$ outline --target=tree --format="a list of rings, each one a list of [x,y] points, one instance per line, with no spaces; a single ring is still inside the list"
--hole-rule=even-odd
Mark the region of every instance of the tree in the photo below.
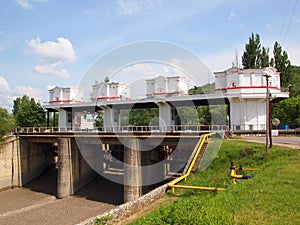
[[[17,127],[34,127],[45,126],[46,122],[45,112],[43,108],[40,104],[35,102],[34,98],[30,99],[27,95],[23,95],[23,98],[19,97],[15,100],[14,101],[13,110],[13,114],[15,118]]]
[[[273,109],[272,112],[272,118],[278,118],[281,122],[283,124],[288,124],[292,127],[296,127],[300,126],[300,96],[296,96],[298,97],[294,97],[283,100],[277,104],[279,105]]]
[[[106,76],[104,79],[104,83],[109,83],[110,81],[109,77]]]
[[[290,94],[290,97],[293,97],[300,96],[300,66],[291,66],[291,76],[292,81],[289,83],[292,85],[288,85]]]
[[[203,94],[207,94],[214,93],[215,89],[215,83],[208,83],[202,86],[195,86],[192,88],[188,90],[188,92],[190,95]]]
[[[152,108],[148,109],[133,109],[129,110],[127,119],[125,118],[123,116],[122,121],[125,122],[127,120],[127,124],[133,126],[153,126],[158,125],[158,121],[157,118],[159,117],[159,113],[158,108]]]
[[[103,118],[103,110],[99,110],[96,112],[97,116],[95,120],[95,128],[96,126],[99,130],[100,129],[102,128],[104,123]]]
[[[251,36],[249,39],[249,43],[245,45],[245,50],[242,57],[242,64],[244,68],[244,69],[255,68],[259,68],[260,66],[260,60],[259,56],[261,53],[261,46],[260,41],[260,37],[257,33],[254,37],[254,33],[253,32]]]
[[[281,85],[282,87],[286,87],[292,82],[291,65],[289,58],[288,60],[288,55],[286,51],[282,51],[282,49],[279,43],[276,41],[274,45],[274,51],[273,49],[274,58],[272,61],[273,66],[281,73],[280,79],[281,77]]]
[[[262,49],[259,55],[258,56],[258,65],[259,67],[257,68],[263,68],[268,67],[270,66],[269,53],[269,49],[264,47],[262,47]]]
[[[0,139],[1,141],[3,137],[8,134],[8,133],[13,131],[15,126],[14,125],[14,119],[12,115],[8,113],[8,111],[4,108],[0,108]]]
[[[202,105],[204,106],[198,106],[197,109],[199,121],[200,126],[201,125],[210,125],[211,123],[211,119],[212,119],[210,110],[210,106]]]

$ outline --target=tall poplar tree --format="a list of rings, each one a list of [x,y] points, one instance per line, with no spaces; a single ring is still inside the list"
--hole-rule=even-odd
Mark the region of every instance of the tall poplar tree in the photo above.
[[[249,39],[249,43],[247,44],[245,44],[245,50],[242,57],[242,64],[244,68],[244,69],[255,68],[259,68],[260,66],[260,60],[261,48],[260,37],[258,34],[254,35],[254,33],[252,33],[250,38]]]
[[[291,64],[289,58],[288,60],[288,55],[286,51],[282,51],[282,49],[279,43],[276,41],[274,45],[274,51],[273,49],[274,58],[272,61],[273,66],[280,72],[281,84],[282,87],[288,87],[288,86],[292,81]]]

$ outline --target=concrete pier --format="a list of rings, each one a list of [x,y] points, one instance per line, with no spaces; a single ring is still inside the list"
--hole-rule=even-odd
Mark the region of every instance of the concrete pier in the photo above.
[[[71,142],[70,138],[60,138],[58,141],[59,145],[58,146],[58,168],[57,189],[57,197],[60,198],[64,198],[69,196],[73,194],[72,185],[73,183],[72,174],[71,149]]]
[[[124,202],[126,202],[131,201],[136,199],[142,195],[142,185],[141,164],[141,147],[140,142],[138,138],[129,138],[125,140],[124,151],[124,165],[125,163],[124,170]]]

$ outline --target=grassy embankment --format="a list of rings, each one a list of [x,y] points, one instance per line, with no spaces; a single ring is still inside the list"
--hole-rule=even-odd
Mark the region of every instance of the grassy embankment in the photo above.
[[[300,151],[284,147],[274,146],[268,155],[265,154],[265,145],[256,143],[252,143],[239,140],[224,140],[220,149],[213,163],[206,169],[194,176],[189,177],[186,183],[190,185],[220,187],[225,187],[226,191],[215,192],[186,190],[175,190],[175,195],[179,197],[174,201],[174,195],[170,190],[165,198],[170,198],[169,202],[162,205],[153,211],[148,215],[138,219],[131,224],[207,224],[300,224]],[[230,160],[233,160],[236,166],[243,165],[243,167],[259,167],[260,171],[239,171],[238,174],[256,175],[252,178],[247,180],[241,180],[238,185],[233,185],[229,177]],[[212,143],[207,152],[205,162],[209,162],[209,158],[213,158],[214,148]],[[216,140],[212,141],[216,144]]]

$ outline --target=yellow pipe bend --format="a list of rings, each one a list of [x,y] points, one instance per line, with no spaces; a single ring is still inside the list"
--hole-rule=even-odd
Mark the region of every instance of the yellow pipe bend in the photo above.
[[[214,191],[225,190],[224,188],[206,187],[191,186],[183,185],[175,185],[184,179],[186,179],[189,175],[193,167],[200,152],[204,143],[209,141],[210,136],[214,135],[215,133],[215,132],[213,133],[205,134],[202,138],[202,140],[198,147],[195,155],[186,173],[180,177],[175,179],[172,181],[168,183],[168,187],[172,188],[172,192],[174,193],[174,188],[195,189],[193,190],[207,190]]]

